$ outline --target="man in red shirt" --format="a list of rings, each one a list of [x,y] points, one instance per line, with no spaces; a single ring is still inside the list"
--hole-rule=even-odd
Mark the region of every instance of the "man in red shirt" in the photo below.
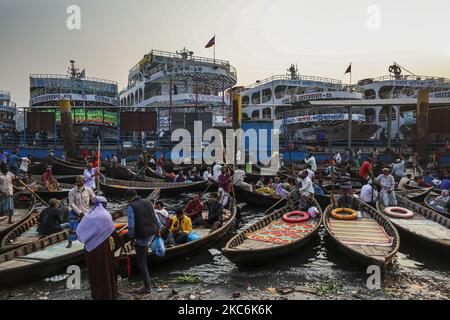
[[[368,183],[370,176],[371,178],[372,172],[372,159],[370,158],[369,157],[366,161],[365,160],[359,170],[359,176],[363,185]]]
[[[204,205],[201,201],[201,196],[198,192],[191,201],[190,200],[184,209],[184,214],[189,217],[192,221],[192,225],[195,226],[193,227],[202,225],[203,221],[202,213],[204,206]]]

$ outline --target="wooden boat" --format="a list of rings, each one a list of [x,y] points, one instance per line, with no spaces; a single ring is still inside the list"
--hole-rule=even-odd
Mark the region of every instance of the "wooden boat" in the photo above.
[[[15,249],[0,255],[0,286],[3,287],[13,285],[34,278],[42,278],[53,274],[61,270],[70,265],[83,263],[84,259],[84,245],[78,241],[74,241],[71,248],[66,248],[68,231],[63,231],[26,244]],[[112,213],[113,220],[117,221],[122,216],[126,216],[126,206]],[[151,200],[156,199],[159,195],[159,190],[156,190],[147,198]]]
[[[407,240],[411,240],[414,244],[414,245],[421,246],[428,251],[434,251],[440,255],[445,255],[450,256],[450,219],[446,218],[434,211],[397,194],[397,198],[398,206],[411,210],[415,215],[410,219],[402,219],[386,216],[399,231],[402,237]],[[382,201],[377,201],[377,209],[383,214],[385,207]]]
[[[329,236],[342,252],[346,254],[350,257],[366,266],[371,265],[377,265],[384,268],[391,264],[399,248],[400,242],[400,238],[397,230],[389,220],[375,209],[355,197],[355,201],[359,208],[360,216],[355,220],[339,220],[332,217],[331,212],[334,206],[330,205],[326,208],[324,215],[324,226]]]
[[[189,183],[156,182],[125,181],[102,177],[99,181],[101,191],[110,196],[123,196],[125,190],[130,189],[135,189],[140,196],[145,197],[152,193],[156,188],[160,188],[161,192],[161,195],[172,195],[187,192],[200,191],[205,190],[209,183],[209,181],[205,181]]]
[[[13,229],[8,232],[3,238],[0,243],[0,254],[19,247],[35,241],[40,238],[37,232],[37,228],[40,212],[46,207],[35,207],[32,214],[24,221]]]
[[[75,184],[77,175],[54,175],[53,177],[60,183],[67,184]],[[41,178],[41,175],[33,175],[31,176],[33,180],[34,181],[39,182]]]
[[[230,240],[222,250],[223,254],[232,262],[239,265],[244,265],[248,267],[260,265],[297,252],[308,243],[318,231],[322,223],[322,210],[319,204],[312,198],[312,206],[316,206],[320,210],[320,214],[304,223],[298,224],[290,224],[283,221],[282,216],[288,212],[297,210],[297,206],[290,202],[283,207],[274,211],[270,214],[239,233]],[[281,235],[272,235],[275,229]],[[280,230],[284,230],[286,234],[281,234]]]
[[[434,200],[438,195],[439,194],[433,193],[429,193],[424,200],[424,203],[427,208],[431,210],[433,210],[444,216],[448,218],[450,218],[450,214],[447,210],[440,208],[437,207],[432,204]]]
[[[399,194],[415,202],[420,203],[425,199],[427,195],[431,192],[432,188],[423,188],[419,189],[415,189],[399,190],[395,190],[396,194]]]
[[[433,187],[429,188],[421,187],[417,187],[413,186],[405,185],[405,188],[408,190],[425,190],[429,189],[432,191],[430,192],[435,192],[440,194],[442,190],[438,188]]]
[[[86,167],[86,165],[79,163],[72,163],[61,159],[55,158],[49,158],[49,164],[53,166],[52,167],[53,174],[58,175],[82,175],[84,170]],[[106,167],[102,165],[101,168],[101,172],[105,172],[106,168]]]
[[[8,232],[15,228],[30,217],[35,211],[35,207],[34,202],[30,207],[22,209],[18,208],[14,209],[13,222],[12,224],[8,224],[8,219],[1,220],[0,223],[0,241],[3,239]]]
[[[38,185],[38,189],[34,190],[30,185],[30,187],[36,194],[44,200],[48,200],[52,198],[58,199],[61,200],[68,197],[68,194],[70,190],[74,188],[74,184],[69,184],[59,183],[59,190],[54,191],[50,191],[46,189],[44,185]],[[21,186],[14,187],[17,191],[21,191],[26,194],[28,193],[31,194],[25,187]]]
[[[231,208],[228,212],[227,217],[220,228],[213,232],[203,226],[192,229],[201,237],[198,240],[176,245],[172,247],[166,248],[164,257],[156,257],[150,250],[148,256],[149,263],[160,263],[191,254],[199,250],[207,248],[210,244],[224,237],[234,226],[236,221],[237,209],[236,203],[233,199],[230,208]],[[134,249],[134,245],[130,242],[124,246],[126,254],[129,256],[132,262],[136,262],[136,255]],[[122,217],[123,222],[126,222],[125,217]],[[122,222],[119,218],[118,223]],[[202,213],[205,216],[206,212]]]

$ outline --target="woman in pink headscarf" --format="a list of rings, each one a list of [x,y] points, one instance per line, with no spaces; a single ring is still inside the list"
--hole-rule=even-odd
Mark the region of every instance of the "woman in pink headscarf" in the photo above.
[[[110,240],[111,236],[116,236],[114,224],[111,214],[106,209],[107,200],[103,197],[96,196],[94,200],[94,207],[80,222],[76,231],[79,241],[85,245],[86,258],[88,270],[91,291],[91,295],[94,300],[114,300],[118,297],[117,280],[114,269],[113,250]]]

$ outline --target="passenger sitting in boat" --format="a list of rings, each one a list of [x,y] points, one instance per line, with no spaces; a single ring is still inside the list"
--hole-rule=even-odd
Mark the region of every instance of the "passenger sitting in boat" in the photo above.
[[[52,168],[50,167],[49,166],[41,177],[41,182],[45,187],[48,191],[55,191],[59,190],[59,185],[57,181],[54,177],[52,173]]]
[[[319,195],[325,195],[325,194],[321,187],[317,184],[313,184],[314,192],[314,194]],[[323,180],[322,181],[323,183]]]
[[[389,170],[388,168],[384,168],[383,170],[383,174],[380,175],[375,181],[381,185],[381,190],[380,195],[383,201],[384,205],[388,207],[391,206],[397,206],[397,201],[396,196],[394,191],[395,187],[395,181],[393,176],[389,174]]]
[[[338,179],[346,181],[349,181],[351,177],[350,173],[347,172],[347,168],[344,164],[343,166],[342,164],[341,169],[338,175]]]
[[[252,192],[253,190],[252,185],[249,184],[244,181],[245,175],[245,171],[243,170],[243,166],[239,165],[235,171],[234,170],[233,179],[233,184],[246,190]]]
[[[176,178],[176,174],[172,172],[168,173],[166,173],[165,176],[166,180],[171,181],[169,182],[174,182],[175,178]]]
[[[279,176],[275,176],[273,179],[273,182],[269,182],[268,186],[270,184],[272,189],[276,191],[278,187],[278,186],[281,182],[279,181],[281,180]]]
[[[324,195],[327,194],[327,191],[324,185],[324,181],[323,179],[319,179],[318,184],[316,186],[320,188]]]
[[[450,202],[449,191],[447,190],[442,190],[441,195],[435,198],[434,201],[432,201],[431,205],[434,206],[439,209],[444,210],[446,209],[449,202]]]
[[[176,176],[174,180],[174,182],[180,183],[185,182],[187,181],[185,180],[187,180],[185,175],[184,174],[183,170],[180,170],[178,174]]]
[[[223,212],[224,210],[222,205],[219,201],[219,195],[216,193],[212,193],[207,203],[208,213],[208,217],[204,223],[205,226],[214,230],[218,229],[221,225]]]
[[[325,173],[327,177],[332,177],[330,176],[336,175],[338,174],[338,170],[334,164],[334,161],[332,160],[329,166],[327,166]]]
[[[156,201],[154,206],[154,210],[157,218],[159,221],[161,226],[168,228],[170,228],[172,222],[168,212],[164,207],[164,205],[162,201]]]
[[[261,178],[259,178],[256,184],[256,187],[259,188],[265,187],[264,186],[264,180],[261,176]]]
[[[208,167],[203,173],[203,180],[206,181],[207,181],[212,178],[211,168]]]
[[[341,195],[338,197],[336,206],[339,208],[353,208],[354,202],[353,192],[352,187],[351,185],[343,185],[340,187],[341,191]]]
[[[194,227],[199,226],[203,224],[203,219],[202,214],[204,206],[201,200],[201,195],[202,194],[199,193],[195,194],[193,199],[189,201],[185,208],[183,209],[185,215],[190,218]]]
[[[171,227],[170,228],[169,242],[173,244],[182,244],[187,242],[188,235],[192,230],[192,223],[190,218],[184,215],[182,208],[177,208],[175,211],[176,216],[173,218]]]
[[[68,228],[68,224],[63,225],[62,214],[60,206],[60,201],[56,199],[50,199],[48,203],[49,207],[45,209],[40,213],[38,222],[38,226],[37,231],[40,236],[47,236],[62,231],[64,227]]]
[[[203,179],[201,175],[200,176],[200,171],[198,170],[196,171],[195,172],[191,178],[192,181],[195,182],[199,182],[203,181]]]
[[[276,190],[276,195],[279,197],[283,197],[289,194],[290,192],[290,188],[289,184],[278,183]]]
[[[409,185],[410,185],[412,175],[411,174],[407,174],[407,175],[401,178],[398,184],[398,189],[402,190],[406,190],[406,186]]]

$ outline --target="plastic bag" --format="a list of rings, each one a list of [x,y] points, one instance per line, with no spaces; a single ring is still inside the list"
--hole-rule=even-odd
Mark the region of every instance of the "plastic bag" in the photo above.
[[[165,254],[165,250],[164,243],[163,239],[159,236],[156,236],[152,244],[152,252],[155,256],[159,257],[163,257]]]

